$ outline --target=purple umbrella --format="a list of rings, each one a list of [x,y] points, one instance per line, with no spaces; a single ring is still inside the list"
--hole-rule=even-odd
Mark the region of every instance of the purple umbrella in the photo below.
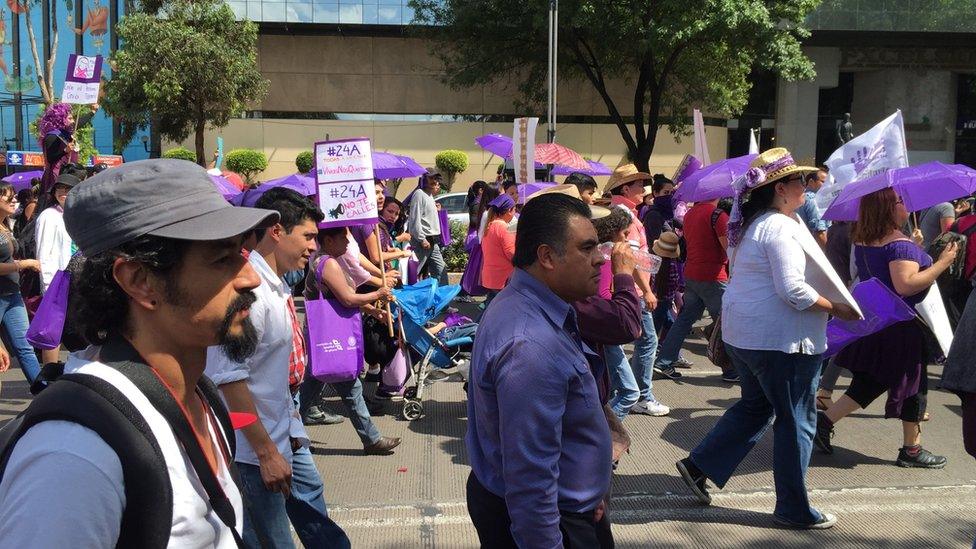
[[[513,141],[511,137],[505,136],[500,134],[492,133],[475,138],[475,142],[483,149],[495,155],[506,159],[512,155],[513,145]]]
[[[556,185],[556,183],[550,182],[538,182],[532,183],[521,184],[517,185],[519,200],[520,203],[525,203],[529,196],[539,191]]]
[[[379,152],[371,152],[374,173],[374,177],[378,179],[390,179],[416,177],[425,174],[427,170],[414,161],[412,158],[391,153]]]
[[[860,199],[865,196],[882,189],[890,187],[901,197],[907,210],[913,212],[976,193],[976,170],[963,165],[949,164],[934,161],[914,166],[893,169],[861,181],[853,182],[844,187],[824,213],[822,218],[833,221],[857,221]]]
[[[733,158],[713,163],[693,173],[686,178],[679,187],[674,196],[676,200],[687,202],[695,202],[706,201],[733,196],[732,182],[747,171],[751,163],[758,155],[752,154]]]
[[[552,172],[553,175],[570,175],[571,173],[578,172],[593,176],[608,176],[612,174],[612,169],[600,162],[590,160],[586,160],[590,167],[588,170],[575,170],[571,168],[562,166],[555,167]]]
[[[41,170],[18,172],[3,178],[2,181],[6,182],[11,184],[17,192],[29,188],[32,179],[40,179],[43,174],[43,170]]]
[[[316,193],[315,183],[313,178],[307,175],[296,173],[268,181],[252,189],[248,190],[233,198],[230,203],[238,206],[253,207],[257,201],[261,196],[272,188],[281,187],[293,190],[305,196],[310,196]]]
[[[225,200],[231,201],[231,199],[241,194],[242,191],[236,186],[223,176],[215,175],[210,175],[210,177],[218,191],[221,193]]]

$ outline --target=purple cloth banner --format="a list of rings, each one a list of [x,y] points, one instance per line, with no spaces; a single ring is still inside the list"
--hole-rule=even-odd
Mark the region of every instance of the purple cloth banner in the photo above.
[[[441,240],[442,246],[449,246],[452,240],[451,235],[449,219],[447,210],[442,209],[438,211],[439,222],[441,233]]]
[[[909,320],[915,316],[914,310],[899,296],[875,278],[856,284],[851,293],[864,313],[864,320],[844,321],[834,317],[827,323],[827,350],[823,356],[833,356],[851,343],[861,338],[875,333],[897,322]]]

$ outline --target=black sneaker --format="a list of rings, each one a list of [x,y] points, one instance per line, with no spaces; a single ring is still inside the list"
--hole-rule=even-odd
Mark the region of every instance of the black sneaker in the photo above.
[[[675,367],[672,365],[667,365],[655,364],[653,368],[654,373],[666,378],[674,380],[682,377],[681,373],[676,371]]]
[[[902,447],[899,452],[896,463],[899,467],[914,468],[941,469],[947,464],[947,457],[933,454],[921,447],[915,456],[910,455],[905,447]]]
[[[303,424],[307,426],[314,425],[331,425],[340,423],[344,420],[343,416],[329,413],[322,410],[317,406],[313,406],[308,409],[303,419]]]
[[[821,513],[821,517],[818,521],[811,523],[797,523],[780,517],[776,515],[773,516],[773,521],[777,524],[784,527],[792,529],[813,530],[823,530],[831,528],[836,524],[837,520],[836,516],[828,513]]]
[[[711,497],[708,492],[706,486],[707,477],[704,474],[689,458],[685,458],[676,463],[676,467],[684,482],[692,492],[703,505],[710,505],[711,501]]]
[[[823,452],[827,454],[833,454],[833,449],[831,443],[831,439],[833,435],[833,426],[823,411],[817,413],[817,423],[816,430],[813,441],[815,446]]]
[[[721,376],[722,381],[728,383],[739,383],[740,379],[739,374],[734,371],[730,371],[728,372],[723,372]]]

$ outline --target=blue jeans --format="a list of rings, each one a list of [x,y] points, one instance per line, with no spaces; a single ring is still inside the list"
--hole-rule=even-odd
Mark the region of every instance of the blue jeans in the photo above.
[[[672,310],[673,304],[673,300],[660,299],[657,306],[652,314],[653,321],[658,335],[665,333],[670,330],[674,322],[674,316]]]
[[[357,376],[355,380],[330,384],[340,397],[348,412],[351,421],[364,446],[377,442],[381,437],[379,430],[372,421],[363,396],[363,388],[361,380]],[[305,377],[300,388],[300,415],[304,418],[311,406],[318,405],[322,390],[325,384],[311,375],[311,363],[307,367]]]
[[[607,345],[604,348],[604,356],[610,374],[612,394],[608,403],[615,414],[621,420],[628,415],[630,409],[639,401],[640,391],[632,369],[621,346]]]
[[[241,489],[245,504],[243,538],[248,548],[272,547],[277,548],[294,548],[289,521],[305,547],[350,548],[350,542],[343,530],[329,518],[323,494],[324,487],[308,448],[300,448],[294,455],[291,462],[292,472],[291,492],[289,496],[267,490],[262,479],[259,466],[238,462]]]
[[[33,349],[26,339],[26,334],[29,324],[27,311],[21,293],[15,293],[0,297],[0,318],[13,347],[11,354],[15,355],[28,382],[32,384],[40,371],[40,365]]]
[[[656,332],[651,311],[647,310],[646,305],[642,304],[641,320],[643,333],[634,344],[634,353],[630,364],[640,392],[640,398],[650,402],[655,400],[652,390],[652,384],[653,369],[658,343]]]
[[[706,282],[690,280],[686,280],[686,289],[684,293],[684,303],[661,346],[658,362],[661,366],[669,366],[677,360],[685,339],[691,331],[693,324],[702,317],[703,312],[707,309],[713,320],[718,319],[721,312],[722,300],[727,282]]]
[[[820,514],[810,506],[805,485],[805,477],[811,453],[816,424],[815,392],[822,360],[821,355],[788,354],[776,351],[745,350],[726,344],[727,351],[740,376],[741,399],[730,407],[691,454],[691,461],[720,488],[724,486],[738,465],[763,436],[772,421],[774,433],[773,450],[773,471],[777,500],[774,512],[776,516],[801,524],[813,523],[820,519]]]

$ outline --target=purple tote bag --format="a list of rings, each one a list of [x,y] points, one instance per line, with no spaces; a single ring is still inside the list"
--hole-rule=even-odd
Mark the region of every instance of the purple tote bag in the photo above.
[[[382,371],[380,388],[386,392],[401,394],[407,379],[410,366],[409,352],[401,345],[390,362]]]
[[[71,275],[70,271],[58,270],[55,274],[49,287],[42,300],[26,333],[26,339],[33,347],[46,350],[54,349],[60,345],[65,322],[68,304]]]
[[[305,305],[309,339],[309,352],[312,376],[321,381],[327,383],[350,381],[358,377],[364,366],[364,347],[362,323],[359,309],[346,308],[336,300],[320,297],[319,299],[306,301]],[[323,255],[316,270],[316,280],[321,283],[323,269],[329,257]]]
[[[461,279],[461,287],[468,295],[475,296],[485,295],[488,292],[481,286],[481,270],[483,261],[481,248],[480,244],[476,243],[470,253],[468,261]]]

